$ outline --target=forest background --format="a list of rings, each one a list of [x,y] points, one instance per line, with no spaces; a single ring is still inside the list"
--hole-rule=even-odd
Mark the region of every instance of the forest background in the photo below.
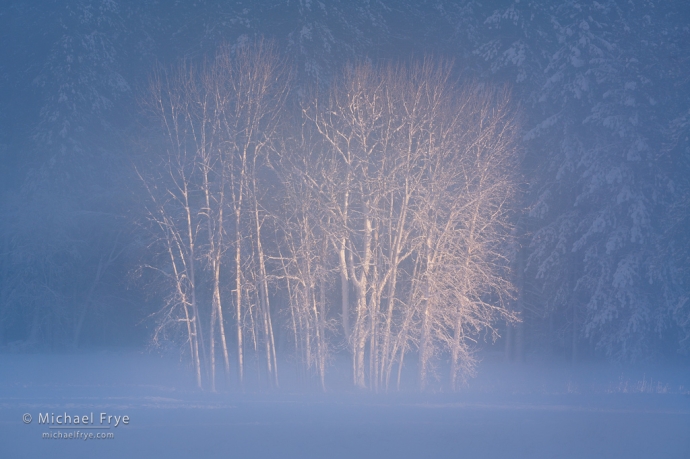
[[[449,2],[182,2],[170,4],[112,1],[9,2],[2,9],[0,117],[0,347],[10,352],[159,344],[185,354],[202,387],[213,388],[215,368],[224,368],[240,384],[243,353],[260,363],[267,384],[279,384],[279,356],[299,363],[306,377],[322,381],[334,356],[349,355],[353,384],[374,389],[391,386],[404,358],[414,359],[420,386],[439,363],[455,365],[446,384],[454,386],[473,371],[473,350],[499,345],[510,360],[538,357],[578,360],[686,359],[690,343],[689,256],[689,46],[688,6],[683,2]],[[232,120],[253,120],[263,134],[252,140],[233,131],[233,149],[245,142],[246,161],[230,167],[222,205],[216,178],[204,182],[203,172],[220,169],[192,140],[195,159],[166,168],[182,152],[161,127],[169,113],[161,103],[176,95],[193,99],[215,71],[244,84],[254,58],[242,60],[242,53],[267,56],[275,76],[258,118],[235,116]],[[422,171],[408,221],[392,196],[401,192],[400,163],[391,169],[364,167],[379,162],[356,156],[368,148],[353,148],[350,160],[338,139],[358,137],[339,101],[388,100],[386,107],[409,103],[404,99],[425,85],[435,90],[445,106],[434,112],[428,96],[421,129],[449,140],[430,147],[454,173],[446,177],[421,152],[410,171]],[[170,171],[188,171],[196,193],[214,198],[193,208],[198,251],[169,253],[186,214],[182,205],[161,214],[160,192],[176,176]],[[450,260],[434,271],[430,255],[434,221],[468,222],[469,203],[486,202],[492,231],[475,233],[466,225],[456,224]],[[485,242],[474,269],[461,270],[474,235],[497,234]],[[492,166],[492,201],[470,184],[483,164]],[[351,224],[335,225],[344,210],[338,197],[349,190],[356,205]],[[480,151],[505,153],[500,160],[466,154],[487,131],[492,144]],[[398,141],[398,131],[384,133],[374,121],[377,155]],[[411,118],[375,107],[372,113],[412,130]],[[183,314],[199,288],[199,329]],[[423,322],[429,305],[444,305],[431,322]],[[329,172],[309,187],[310,170]],[[444,183],[446,194],[424,188],[431,183]],[[157,116],[150,104],[154,94],[162,95]],[[464,201],[448,198],[465,185]],[[186,271],[173,272],[175,264],[187,260]],[[199,274],[190,288],[190,272],[196,264]],[[367,89],[358,100],[356,86]]]

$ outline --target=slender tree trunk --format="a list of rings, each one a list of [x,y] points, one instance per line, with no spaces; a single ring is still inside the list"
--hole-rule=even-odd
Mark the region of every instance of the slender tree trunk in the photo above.
[[[430,314],[428,301],[424,301],[424,305],[422,311],[421,335],[420,339],[419,356],[419,386],[421,391],[426,390],[427,378],[427,368],[429,357],[429,353],[431,349],[431,343],[430,320],[429,318]]]
[[[367,337],[367,333],[365,321],[367,317],[367,312],[368,306],[367,302],[368,282],[368,275],[372,256],[371,252],[372,236],[372,223],[368,213],[369,202],[364,204],[364,211],[365,215],[364,224],[363,258],[361,266],[361,274],[355,283],[357,296],[356,323],[355,322],[353,360],[354,382],[357,387],[366,387],[365,376],[365,350]],[[351,261],[352,269],[351,277],[355,280],[354,267]]]
[[[515,341],[514,358],[517,363],[524,363],[525,341],[525,324],[524,293],[524,288],[525,284],[524,279],[524,249],[520,248],[517,255],[517,307],[517,313],[520,320],[515,327]]]
[[[211,391],[216,393],[216,374],[215,351],[215,325],[217,318],[217,311],[214,304],[211,312],[209,333],[210,337],[209,343],[210,351],[210,369]]]
[[[219,259],[214,268],[214,301],[219,327],[219,331],[223,353],[226,377],[229,377],[230,371],[229,354],[226,339],[226,335],[224,325],[224,320],[220,292],[220,261]]]
[[[425,276],[424,285],[424,296],[422,302],[423,306],[421,316],[421,332],[419,352],[419,380],[420,390],[424,391],[426,388],[428,372],[428,364],[431,357],[432,350],[431,319],[432,310],[430,310],[433,305],[432,299],[432,289],[430,276],[432,276],[435,267],[432,252],[432,245],[430,237],[427,237],[426,248],[426,257],[425,272],[421,273]]]
[[[259,297],[262,310],[265,339],[267,367],[269,377],[277,388],[279,384],[278,377],[277,361],[275,349],[275,342],[271,316],[269,300],[268,277],[265,264],[265,257],[261,240],[261,227],[258,203],[256,193],[256,176],[252,180],[253,194],[253,207],[256,242],[256,248],[258,257],[259,279]]]
[[[370,387],[377,393],[379,380],[378,376],[379,342],[378,330],[379,326],[378,320],[379,312],[380,293],[378,272],[379,266],[379,251],[375,249],[372,258],[371,294],[369,304],[369,323],[370,327],[369,332],[370,353],[369,358],[369,373]],[[373,248],[378,247],[378,224],[373,230]]]
[[[195,374],[197,382],[197,386],[201,389],[202,388],[201,371],[199,363],[198,347],[196,341],[196,332],[193,326],[192,318],[190,318],[188,305],[184,301],[183,308],[185,316],[185,322],[187,326],[188,339],[190,347],[190,354],[192,358],[194,364]]]
[[[459,317],[456,322],[455,327],[453,338],[453,345],[451,351],[451,366],[450,373],[451,379],[450,384],[452,392],[457,390],[457,374],[459,370],[458,366],[459,352],[459,348],[461,340],[463,339],[461,331],[462,323]]]
[[[325,379],[326,353],[326,346],[327,346],[325,334],[325,315],[326,289],[325,282],[322,277],[319,282],[319,304],[317,328],[319,332],[319,373],[322,392],[326,390]]]
[[[404,362],[404,358],[406,349],[406,345],[402,345],[400,352],[400,356],[398,368],[396,386],[396,390],[400,391],[401,375]]]
[[[238,375],[240,384],[243,388],[244,382],[243,339],[242,320],[242,270],[241,247],[242,237],[240,227],[240,215],[237,211],[236,216],[235,247],[235,302],[236,324],[237,347],[238,367]]]
[[[403,234],[407,217],[407,212],[409,201],[409,184],[406,177],[405,192],[405,196],[402,202],[402,206],[395,230],[395,234],[392,240],[390,259],[390,275],[388,281],[387,304],[385,327],[383,334],[383,342],[381,354],[381,381],[384,385],[383,377],[386,375],[385,387],[388,388],[388,362],[393,360],[394,356],[390,353],[393,313],[395,306],[395,300],[398,272],[403,241]],[[393,199],[391,199],[391,212],[393,212]]]
[[[350,313],[349,308],[349,281],[347,272],[346,255],[346,241],[343,237],[340,242],[339,253],[340,280],[341,290],[341,314],[342,324],[345,341],[347,343],[349,342],[351,334],[349,320]]]
[[[229,376],[230,370],[229,358],[224,325],[221,296],[220,271],[222,261],[223,245],[225,193],[226,179],[224,162],[220,159],[220,184],[215,193],[216,212],[214,217],[211,196],[212,192],[209,177],[211,170],[210,158],[207,153],[202,157],[203,183],[206,205],[208,242],[210,246],[209,253],[213,278],[211,332],[210,340],[212,359],[212,385],[215,391],[215,325],[217,320],[221,347],[223,354],[226,380]]]
[[[202,389],[201,365],[198,348],[198,335],[196,327],[197,316],[190,317],[189,310],[190,304],[183,286],[184,278],[179,271],[176,262],[172,246],[173,242],[168,240],[168,252],[171,259],[177,292],[183,307],[187,327],[188,339],[190,346],[190,353],[194,365],[197,383],[197,386]]]
[[[397,387],[399,391],[400,384],[400,377],[409,337],[409,328],[415,314],[414,307],[414,302],[417,295],[417,289],[418,285],[417,278],[421,262],[421,256],[415,257],[414,267],[410,279],[411,283],[406,307],[403,311],[403,323],[393,343],[393,347],[386,374],[386,387],[388,388],[390,377],[395,360],[395,357],[400,349],[400,359],[399,361]]]

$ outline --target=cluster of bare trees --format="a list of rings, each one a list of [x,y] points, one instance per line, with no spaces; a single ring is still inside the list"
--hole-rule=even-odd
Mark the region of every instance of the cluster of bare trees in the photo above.
[[[233,304],[237,358],[240,384],[244,378],[244,351],[247,331],[255,349],[263,348],[269,376],[275,384],[278,380],[274,333],[270,307],[266,256],[262,243],[265,216],[259,201],[258,174],[277,127],[287,91],[289,76],[285,63],[269,43],[260,42],[221,48],[213,61],[200,66],[183,63],[170,73],[160,69],[153,77],[146,107],[160,120],[164,135],[159,164],[147,175],[142,177],[150,196],[148,211],[168,259],[160,269],[172,283],[173,291],[165,308],[156,337],[177,321],[183,324],[199,387],[203,386],[203,377],[209,377],[211,390],[215,390],[216,351],[220,349],[226,373],[230,373],[229,341],[226,328],[228,305]]]
[[[471,83],[460,88],[451,77],[451,64],[430,59],[411,64],[373,66],[367,63],[348,67],[327,93],[301,97],[301,110],[288,115],[289,68],[271,46],[261,41],[221,49],[213,62],[198,68],[184,64],[171,73],[159,71],[153,79],[150,107],[161,121],[165,134],[162,161],[151,175],[143,176],[150,195],[149,214],[168,259],[156,267],[170,279],[174,291],[161,314],[161,334],[175,324],[182,325],[200,387],[205,376],[215,390],[216,347],[221,350],[227,373],[230,366],[226,325],[234,325],[237,372],[242,382],[245,348],[261,354],[273,384],[278,384],[274,318],[290,333],[299,362],[325,386],[326,369],[334,351],[350,353],[354,385],[383,391],[400,379],[406,356],[417,355],[420,389],[424,389],[437,361],[450,360],[450,383],[453,389],[474,370],[472,344],[483,332],[495,336],[496,320],[516,320],[504,304],[511,295],[509,249],[509,212],[515,184],[516,130],[507,95]]]
[[[305,217],[318,224],[318,234],[325,240],[316,243],[317,273],[339,273],[342,333],[351,352],[354,385],[375,389],[388,388],[397,364],[397,383],[407,351],[415,350],[418,357],[419,382],[422,390],[427,382],[431,361],[445,351],[451,358],[451,384],[455,389],[460,377],[470,374],[474,364],[469,343],[481,330],[490,330],[498,317],[513,319],[502,304],[511,291],[506,265],[509,203],[514,190],[515,127],[505,94],[496,94],[471,84],[461,92],[451,80],[450,64],[426,60],[421,63],[375,67],[365,64],[348,68],[342,79],[334,83],[329,96],[311,101],[303,110],[305,122],[316,132],[310,159],[302,174],[302,196],[294,192],[294,203],[309,197],[316,212]]]

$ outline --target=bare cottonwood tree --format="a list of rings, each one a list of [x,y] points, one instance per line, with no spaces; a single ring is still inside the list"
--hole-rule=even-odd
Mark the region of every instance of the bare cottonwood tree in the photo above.
[[[342,324],[351,350],[354,385],[376,389],[388,387],[394,362],[401,368],[407,349],[418,347],[420,386],[426,385],[428,365],[434,355],[447,351],[451,354],[451,385],[455,388],[458,374],[470,372],[474,362],[467,344],[499,316],[510,317],[501,300],[511,292],[502,270],[505,265],[499,247],[505,240],[509,201],[512,194],[515,131],[505,94],[502,98],[473,86],[462,92],[450,78],[451,64],[428,59],[417,64],[377,67],[367,64],[350,66],[341,80],[335,83],[325,102],[316,101],[304,111],[328,145],[329,159],[314,182],[323,189],[317,194],[330,223],[326,231],[338,253],[341,280]],[[356,293],[350,314],[349,291]]]
[[[231,373],[223,304],[228,292],[222,275],[229,265],[234,277],[232,288],[236,326],[238,374],[241,384],[244,378],[244,330],[249,325],[253,337],[260,337],[264,347],[267,370],[274,385],[278,383],[277,361],[269,295],[269,277],[262,232],[266,216],[261,201],[261,172],[267,151],[274,137],[288,89],[289,75],[284,59],[280,58],[272,44],[260,40],[221,47],[213,60],[198,66],[183,64],[171,72],[159,71],[153,76],[148,106],[161,122],[165,139],[160,167],[165,171],[145,178],[152,204],[149,214],[158,227],[160,238],[169,253],[177,290],[176,303],[166,310],[167,317],[173,320],[175,304],[182,306],[198,380],[200,386],[202,361],[198,348],[207,364],[211,390],[216,390],[216,348],[220,346],[226,374]],[[205,326],[208,332],[208,352],[200,337]],[[198,302],[200,297],[211,304],[200,308]],[[211,287],[199,296],[201,285]],[[256,292],[254,304],[247,291]],[[250,320],[245,320],[245,311],[251,311]]]
[[[283,138],[282,148],[277,149],[278,158],[276,171],[281,180],[284,197],[281,201],[282,211],[277,215],[279,242],[278,257],[282,270],[281,274],[287,292],[291,330],[298,360],[306,372],[315,372],[318,376],[322,390],[326,389],[325,378],[327,362],[332,351],[333,344],[329,338],[332,328],[327,300],[327,290],[330,285],[331,273],[337,269],[336,257],[331,251],[332,239],[328,237],[331,215],[323,209],[321,194],[325,192],[322,180],[317,181],[325,166],[318,140],[314,139],[312,126],[307,124],[296,128],[292,132],[301,132],[301,136]]]
[[[195,150],[188,131],[189,99],[185,91],[188,87],[191,69],[183,63],[177,71],[170,75],[162,69],[155,73],[150,82],[149,98],[145,99],[146,106],[162,123],[164,142],[162,152],[153,163],[149,174],[139,173],[150,197],[147,207],[149,218],[154,225],[155,234],[168,258],[169,269],[155,267],[171,281],[174,290],[161,314],[162,318],[154,336],[154,340],[171,325],[181,321],[186,325],[186,334],[196,375],[197,385],[203,388],[201,351],[203,347],[202,330],[197,299],[197,276],[196,272],[199,219],[196,197],[197,187],[197,165],[195,159]]]
[[[423,292],[416,307],[420,309],[419,374],[421,388],[426,385],[428,364],[434,353],[435,343],[439,343],[449,350],[451,359],[451,388],[456,389],[459,376],[472,374],[474,363],[469,343],[480,331],[488,329],[496,336],[492,326],[498,318],[516,320],[504,307],[504,301],[512,292],[507,269],[509,261],[504,254],[509,233],[509,204],[514,193],[516,157],[515,150],[516,128],[509,109],[507,96],[470,86],[445,108],[458,115],[446,117],[453,122],[443,136],[446,140],[438,145],[428,163],[428,178],[422,182],[421,198],[415,211],[416,224],[423,242],[420,246],[421,261],[419,274]]]
[[[232,48],[222,47],[217,59],[219,77],[223,79],[220,89],[228,100],[220,113],[221,121],[218,127],[222,134],[222,147],[228,158],[228,176],[230,196],[230,208],[234,216],[234,260],[235,280],[234,285],[239,375],[242,382],[244,373],[243,340],[243,309],[249,298],[243,298],[243,292],[247,290],[245,283],[253,279],[258,309],[257,319],[263,343],[267,372],[274,385],[278,384],[277,360],[269,291],[269,276],[264,238],[264,224],[268,216],[261,201],[261,170],[265,167],[266,157],[277,134],[290,83],[290,73],[286,61],[278,53],[275,45],[270,42],[260,40],[254,43],[248,42],[241,43]],[[251,268],[254,272],[244,273],[245,268]],[[247,256],[252,257],[252,263],[248,263]],[[251,331],[256,337],[256,330]]]

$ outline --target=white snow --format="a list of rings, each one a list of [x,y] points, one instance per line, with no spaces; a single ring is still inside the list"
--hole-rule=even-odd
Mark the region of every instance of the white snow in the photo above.
[[[411,382],[404,393],[373,394],[341,388],[325,394],[302,390],[289,376],[295,373],[283,364],[283,389],[271,392],[254,390],[202,393],[195,390],[191,373],[179,361],[137,353],[96,352],[64,355],[0,355],[0,450],[6,458],[71,457],[126,458],[463,458],[690,458],[690,369],[671,366],[619,367],[596,365],[535,364],[515,365],[486,361],[478,367],[478,377],[459,393],[438,392],[421,394],[412,391]],[[101,414],[129,417],[129,424],[102,430],[72,429],[50,429],[48,424],[38,424],[39,414],[77,416],[93,414],[96,427]],[[43,432],[113,432],[113,439],[42,439]],[[26,425],[21,418],[27,412],[33,421]]]

